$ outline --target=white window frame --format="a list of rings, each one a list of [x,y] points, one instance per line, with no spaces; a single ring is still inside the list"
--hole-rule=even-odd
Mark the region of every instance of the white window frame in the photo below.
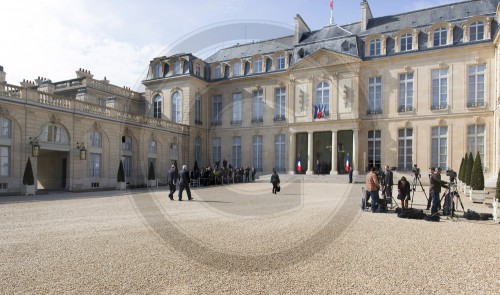
[[[432,95],[431,110],[447,109],[448,105],[448,68],[444,68],[442,69],[435,69],[431,71],[432,87]]]
[[[321,109],[324,105],[325,112],[324,115],[325,117],[329,117],[330,113],[330,83],[326,81],[322,81],[317,84],[315,94],[315,103],[316,105],[320,105]]]
[[[236,136],[232,138],[232,163],[233,167],[241,167],[242,163],[241,144],[241,138],[240,136]]]
[[[411,171],[413,168],[413,128],[403,128],[398,130],[398,170],[403,171]]]
[[[484,22],[482,21],[476,21],[472,23],[471,23],[469,31],[470,34],[469,35],[470,42],[476,41],[480,41],[485,39],[485,29]]]
[[[124,136],[124,142],[122,142],[122,150],[125,151],[132,151],[132,138],[129,136]]]
[[[153,98],[153,114],[154,118],[161,118],[162,116],[162,97],[158,94],[156,94]]]
[[[381,55],[381,48],[382,40],[379,38],[374,38],[376,39],[372,39],[369,43],[369,52],[370,56],[377,56]]]
[[[221,157],[222,152],[221,139],[220,137],[216,137],[212,139],[212,152],[213,162],[219,162],[222,160]]]
[[[235,62],[234,63],[232,66],[233,73],[233,77],[236,77],[241,76],[241,70],[242,72],[241,66],[241,62],[239,61]]]
[[[213,110],[212,125],[220,125],[222,121],[222,117],[221,119],[222,113],[222,95],[214,95],[213,98]]]
[[[260,135],[256,135],[254,136],[253,137],[253,167],[254,167],[256,171],[263,171],[263,166],[262,162],[263,158],[263,137]]]
[[[0,145],[0,176],[3,177],[9,177],[10,175],[11,155],[11,146],[4,145]]]
[[[472,153],[473,156],[476,157],[476,153],[479,151],[482,165],[484,169],[485,162],[486,136],[486,124],[475,124],[473,125],[469,125],[467,129],[467,153]]]
[[[369,130],[368,133],[368,152],[367,150],[368,158],[368,163],[369,167],[376,166],[374,167],[380,168],[381,166],[382,160],[381,155],[381,130]]]
[[[102,165],[102,155],[103,154],[99,153],[90,152],[89,155],[89,177],[94,178],[99,178],[101,177]]]
[[[89,140],[90,142],[89,147],[100,148],[102,148],[102,133],[96,130],[93,130],[89,132]]]
[[[254,60],[253,67],[253,73],[262,73],[263,71],[263,60],[262,58],[258,58]]]
[[[173,74],[176,75],[177,75],[181,74],[181,64],[180,60],[176,60],[173,64]]]
[[[123,166],[125,174],[126,177],[129,178],[131,177],[132,163],[132,156],[127,155],[123,155],[122,158]]]
[[[382,114],[382,79],[381,75],[376,77],[370,77],[368,81],[368,108],[367,113],[370,114]]]
[[[286,118],[286,90],[285,86],[280,88],[276,88],[275,91],[275,121],[284,121]]]
[[[438,47],[447,45],[447,36],[448,32],[447,28],[443,26],[443,27],[436,28],[433,32],[433,47]]]
[[[399,75],[399,95],[398,112],[413,112],[413,105],[414,77],[414,73],[404,73]]]
[[[10,139],[11,137],[11,129],[12,121],[6,117],[0,116],[0,138],[6,138]]]
[[[254,123],[259,122],[263,122],[263,90],[255,90],[257,91],[253,91],[253,109],[252,122]]]
[[[275,135],[275,169],[278,171],[285,171],[286,167],[285,161],[286,153],[286,139],[285,134],[279,134]]]
[[[231,123],[234,124],[241,124],[242,122],[242,94],[241,92],[237,92],[232,94],[232,119]]]
[[[400,38],[400,52],[404,52],[413,50],[413,34],[409,33],[405,33],[407,34],[403,34]]]
[[[282,53],[282,55],[279,55],[276,59],[276,70],[280,70],[285,69],[285,57]]]
[[[448,157],[447,159],[448,151],[447,153],[448,145],[448,126],[436,126],[431,128],[431,167],[440,167],[443,169],[448,169]]]
[[[171,97],[172,113],[172,121],[176,123],[181,123],[182,121],[182,106],[181,95],[179,91],[175,91],[172,95]]]
[[[486,64],[480,64],[476,65],[468,65],[468,88],[467,107],[472,107],[485,106],[486,77]]]
[[[196,163],[200,164],[201,158],[201,139],[199,136],[195,138],[194,147],[194,158]]]
[[[157,153],[157,141],[155,140],[152,140],[148,141],[148,154],[151,155],[156,155]]]

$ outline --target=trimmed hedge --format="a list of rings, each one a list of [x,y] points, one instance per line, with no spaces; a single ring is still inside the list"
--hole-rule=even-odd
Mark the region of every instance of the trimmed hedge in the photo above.
[[[474,159],[472,154],[470,151],[468,158],[466,167],[465,172],[465,177],[464,179],[466,184],[469,186],[471,185],[471,181],[472,169],[474,163]]]
[[[34,185],[34,178],[33,171],[30,159],[28,156],[28,160],[24,171],[23,180],[23,184],[26,185]]]
[[[121,160],[120,159],[119,170],[118,168],[117,178],[117,182],[125,182],[125,176],[123,164]]]
[[[474,190],[483,190],[484,188],[484,177],[481,160],[479,152],[477,152],[476,155],[472,169],[471,176],[471,188]]]

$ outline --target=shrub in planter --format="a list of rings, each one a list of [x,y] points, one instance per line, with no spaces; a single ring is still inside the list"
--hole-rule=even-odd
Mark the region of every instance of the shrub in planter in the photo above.
[[[464,179],[466,184],[469,186],[471,185],[470,183],[471,179],[472,169],[474,163],[474,159],[472,154],[470,151],[468,158],[466,167],[465,172],[465,177]]]
[[[484,190],[484,175],[482,169],[482,165],[480,156],[479,152],[477,152],[472,169],[470,183],[472,189],[475,190]]]
[[[155,172],[153,162],[150,162],[148,173],[148,180],[154,180],[156,179],[155,174]]]
[[[34,185],[34,178],[33,171],[31,163],[29,156],[28,159],[25,169],[23,177],[23,184],[26,185]]]
[[[464,162],[465,160],[463,156],[462,158],[458,174],[458,178],[460,181],[464,181]]]
[[[119,170],[118,168],[117,178],[117,182],[125,182],[125,176],[123,164],[121,160],[120,159]]]

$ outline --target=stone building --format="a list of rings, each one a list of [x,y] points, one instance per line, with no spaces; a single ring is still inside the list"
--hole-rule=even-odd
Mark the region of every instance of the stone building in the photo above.
[[[147,163],[153,161],[161,181],[170,163],[206,166],[225,159],[234,166],[251,166],[267,174],[274,168],[291,173],[303,172],[314,173],[317,162],[322,163],[322,172],[332,174],[345,173],[346,161],[354,168],[354,173],[363,173],[371,166],[391,165],[402,171],[411,170],[415,164],[422,168],[437,166],[458,170],[463,154],[480,152],[488,185],[494,185],[499,166],[500,126],[498,105],[500,97],[500,58],[498,26],[500,7],[497,0],[471,0],[395,15],[376,17],[372,15],[368,1],[361,1],[360,22],[344,25],[331,25],[313,31],[298,14],[295,18],[295,31],[293,35],[225,48],[205,59],[186,53],[154,58],[150,63],[150,70],[144,82],[145,93],[139,93],[110,84],[107,80],[95,80],[88,71],[79,69],[76,79],[58,82],[40,79],[36,83],[24,82],[18,87],[5,83],[5,72],[0,71],[0,99],[2,173],[0,179],[2,191],[18,191],[22,187],[20,179],[35,137],[40,145],[40,155],[33,160],[39,188],[59,188],[73,190],[114,187],[119,159],[125,161],[129,185],[142,185],[146,177]],[[80,161],[81,142],[85,144],[87,158]]]

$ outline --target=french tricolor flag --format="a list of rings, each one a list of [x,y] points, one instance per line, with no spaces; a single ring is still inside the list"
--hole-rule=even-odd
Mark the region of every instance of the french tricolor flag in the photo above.
[[[348,153],[346,156],[345,171],[348,172],[350,171],[350,158]]]

